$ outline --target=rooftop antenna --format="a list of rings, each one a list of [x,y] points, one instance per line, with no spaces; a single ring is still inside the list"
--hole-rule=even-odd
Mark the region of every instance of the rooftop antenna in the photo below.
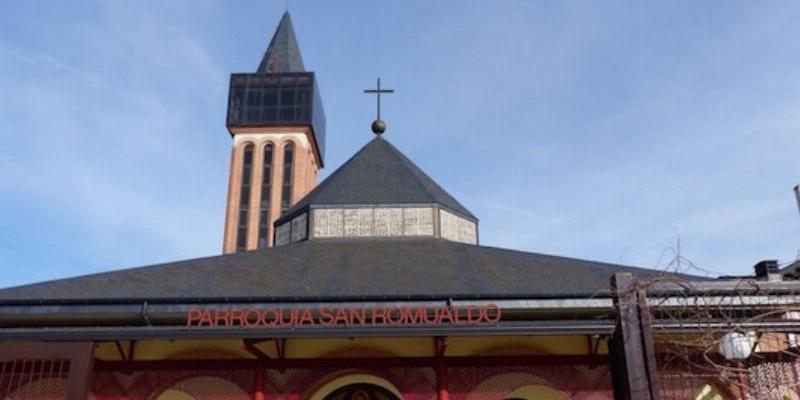
[[[386,124],[381,118],[381,94],[386,93],[394,93],[394,89],[381,89],[381,82],[380,78],[377,78],[377,85],[375,89],[365,89],[363,93],[372,94],[376,94],[377,100],[377,119],[373,122],[371,126],[372,130],[376,135],[380,135],[385,132],[386,128]]]
[[[794,191],[798,207],[798,211],[800,212],[800,185],[796,185],[793,189]]]

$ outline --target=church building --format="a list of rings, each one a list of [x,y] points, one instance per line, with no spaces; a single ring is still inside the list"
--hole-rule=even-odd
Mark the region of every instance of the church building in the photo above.
[[[538,400],[683,399],[698,400],[752,398],[757,371],[731,381],[691,363],[709,353],[699,345],[675,346],[704,336],[719,339],[726,325],[714,325],[728,305],[688,306],[695,299],[735,295],[751,303],[726,317],[747,320],[757,311],[774,310],[775,298],[793,293],[795,287],[786,282],[765,283],[756,290],[733,289],[729,282],[585,260],[480,245],[479,219],[391,142],[391,131],[378,115],[370,134],[364,122],[365,145],[339,167],[325,164],[326,123],[316,75],[305,67],[288,11],[282,17],[256,72],[231,74],[226,125],[232,141],[222,255],[127,269],[0,289],[0,397],[10,399],[130,399],[435,400]],[[743,326],[754,331],[771,323],[775,345],[753,348],[791,382],[797,363],[777,359],[789,349],[787,333],[799,325],[779,316]],[[324,181],[317,182],[321,168],[336,168]],[[728,366],[713,348],[711,359]],[[375,95],[387,93],[378,83]],[[700,308],[707,319],[697,322]]]

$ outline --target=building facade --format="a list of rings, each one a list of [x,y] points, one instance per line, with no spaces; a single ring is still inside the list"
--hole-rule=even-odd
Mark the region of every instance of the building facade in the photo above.
[[[324,113],[314,74],[305,70],[288,13],[284,15],[256,73],[231,75],[227,126],[233,140],[222,255],[0,289],[0,397],[11,399],[182,399],[389,400],[545,400],[797,398],[793,334],[799,323],[788,310],[800,304],[796,283],[779,280],[771,282],[741,278],[723,281],[578,259],[480,246],[479,219],[376,130],[373,139],[317,186],[317,172],[323,165],[325,134]],[[727,360],[717,348],[723,336],[742,330],[753,357]],[[764,276],[778,272],[764,267]]]
[[[271,247],[274,240],[273,223],[279,216],[316,186],[318,172],[323,166],[325,135],[325,117],[314,73],[306,72],[289,14],[285,12],[256,72],[251,74],[233,74],[231,78],[227,119],[227,126],[233,140],[223,246],[223,253]]]

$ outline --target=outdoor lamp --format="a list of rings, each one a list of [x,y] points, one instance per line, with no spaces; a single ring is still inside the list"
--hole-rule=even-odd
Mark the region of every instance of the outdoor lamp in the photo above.
[[[751,354],[753,346],[753,338],[745,333],[733,331],[725,334],[720,340],[718,350],[727,360],[733,361],[746,360]]]

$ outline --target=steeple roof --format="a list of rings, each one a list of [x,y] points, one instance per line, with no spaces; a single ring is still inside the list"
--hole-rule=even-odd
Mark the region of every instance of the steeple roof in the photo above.
[[[283,15],[258,68],[257,73],[305,72],[304,66],[291,20],[290,14],[286,11]]]
[[[365,146],[307,195],[286,212],[275,224],[279,224],[303,209],[312,206],[367,206],[417,204],[437,204],[472,220],[478,220],[475,216],[388,141],[381,136],[377,136]]]

